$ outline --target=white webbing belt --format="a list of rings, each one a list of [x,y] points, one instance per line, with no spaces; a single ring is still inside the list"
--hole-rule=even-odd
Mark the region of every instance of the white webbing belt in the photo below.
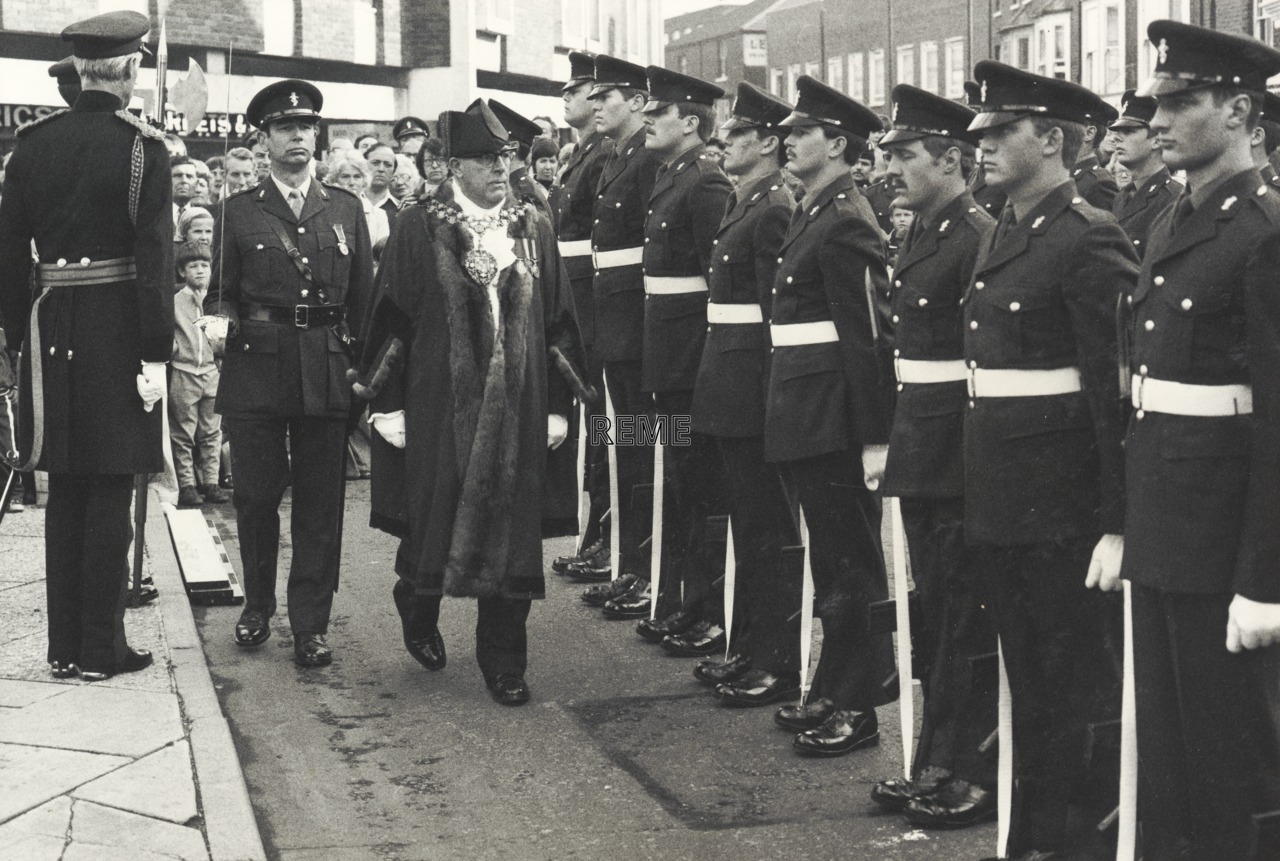
[[[599,270],[641,264],[643,257],[643,247],[633,247],[606,251],[592,250],[591,254],[593,261],[594,269]]]
[[[1132,379],[1132,402],[1134,407],[1141,410],[1182,416],[1215,417],[1253,414],[1252,387],[1247,384],[1213,385],[1188,384],[1135,375]]]
[[[1072,367],[1046,370],[1028,369],[970,369],[968,376],[969,397],[981,398],[1053,396],[1080,392],[1082,387],[1079,369]]]
[[[805,323],[785,324],[774,324],[770,326],[771,343],[774,347],[797,346],[837,342],[839,338],[834,322],[830,320]]]
[[[644,276],[644,286],[646,294],[655,295],[665,295],[707,292],[708,288],[705,278],[698,276],[666,277],[659,276]]]
[[[758,304],[735,304],[707,303],[707,322],[711,324],[758,324],[763,323],[763,316],[761,308]]]
[[[582,239],[584,240],[562,241],[557,242],[559,252],[562,258],[573,258],[590,256],[592,253],[591,239]]]
[[[963,360],[914,360],[895,358],[894,366],[897,382],[911,384],[923,384],[953,382],[967,380],[968,371]]]

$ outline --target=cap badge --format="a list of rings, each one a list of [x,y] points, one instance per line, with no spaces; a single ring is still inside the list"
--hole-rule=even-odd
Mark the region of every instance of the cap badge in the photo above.
[[[289,98],[291,104],[296,107],[299,103],[299,98],[296,92],[291,92]]]
[[[896,123],[898,118],[900,107],[900,103],[895,102],[893,108],[891,120]]]
[[[981,83],[980,92],[980,102],[984,104],[987,102],[988,86],[987,82],[985,80]]]
[[[1166,39],[1162,38],[1159,43],[1157,50],[1159,63],[1162,65],[1166,63],[1169,51],[1169,47]]]

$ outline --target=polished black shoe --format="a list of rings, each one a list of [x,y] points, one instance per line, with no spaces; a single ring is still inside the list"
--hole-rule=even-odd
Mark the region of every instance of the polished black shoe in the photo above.
[[[828,699],[822,698],[811,702],[785,706],[781,707],[774,715],[774,721],[779,727],[793,732],[813,729],[819,727],[835,713],[834,703]]]
[[[406,634],[404,641],[407,650],[411,656],[427,669],[435,671],[443,669],[446,665],[447,657],[444,642],[438,628],[425,637],[411,637]]]
[[[567,574],[570,567],[583,562],[597,553],[604,547],[605,538],[601,537],[595,542],[572,555],[556,557],[552,563],[552,572],[563,576]]]
[[[967,827],[997,817],[997,793],[967,781],[957,779],[949,782],[934,794],[912,800],[904,809],[907,820],[920,827],[953,829]]]
[[[738,680],[717,686],[716,694],[722,704],[735,707],[752,707],[765,705],[781,700],[797,699],[800,692],[798,673],[775,674],[765,670],[753,669],[746,673]]]
[[[78,666],[72,662],[49,661],[49,664],[52,677],[58,679],[72,678],[78,674],[79,670]]]
[[[528,702],[530,698],[530,691],[524,679],[510,674],[502,674],[488,684],[489,691],[496,702],[503,705],[512,706],[522,705]]]
[[[608,619],[616,620],[639,619],[649,615],[651,601],[649,583],[644,581],[625,594],[617,598],[606,601],[602,608],[603,616]]]
[[[91,682],[104,681],[118,674],[137,672],[151,666],[154,661],[152,653],[147,650],[137,650],[129,648],[123,661],[113,669],[96,669],[89,667],[79,667],[79,677],[84,681]]]
[[[447,658],[444,641],[436,624],[428,624],[421,616],[412,586],[406,580],[398,579],[393,589],[393,599],[401,621],[403,642],[409,654],[427,669],[438,670],[445,668]]]
[[[129,607],[134,608],[141,607],[151,603],[158,599],[159,593],[155,587],[148,582],[152,578],[145,578],[142,582],[138,591],[136,603],[131,603]],[[132,596],[132,591],[130,586],[130,592]]]
[[[664,637],[661,643],[663,649],[670,655],[681,657],[703,657],[724,652],[727,644],[726,634],[722,626],[710,624],[704,621],[699,623],[683,634]]]
[[[574,582],[591,583],[600,583],[612,579],[612,568],[611,555],[608,548],[604,547],[594,555],[572,564],[567,567],[565,573],[566,578]]]
[[[693,671],[695,678],[704,683],[713,686],[735,681],[740,678],[752,668],[751,657],[735,653],[724,660],[708,660],[700,661]]]
[[[309,632],[300,632],[294,634],[294,659],[296,664],[302,667],[319,667],[331,665],[333,657],[333,652],[326,642],[323,634]]]
[[[265,614],[257,611],[246,610],[242,614],[235,627],[234,634],[235,641],[238,646],[249,648],[261,645],[267,641],[271,635],[269,622]]]
[[[633,589],[640,578],[633,574],[623,574],[613,581],[594,585],[584,590],[581,596],[581,600],[590,606],[601,607],[608,601],[621,597]]]
[[[645,640],[652,643],[660,643],[665,636],[681,634],[693,627],[698,621],[697,615],[692,612],[680,610],[662,619],[654,621],[644,620],[637,624],[637,633]]]
[[[859,712],[851,710],[838,710],[819,727],[801,732],[793,740],[793,746],[805,754],[819,756],[840,756],[856,750],[878,744],[879,740],[878,722],[874,710]]]
[[[895,812],[901,812],[913,801],[930,795],[942,788],[950,781],[950,774],[946,770],[931,767],[912,780],[897,778],[881,781],[873,787],[870,794],[871,800],[882,808]]]

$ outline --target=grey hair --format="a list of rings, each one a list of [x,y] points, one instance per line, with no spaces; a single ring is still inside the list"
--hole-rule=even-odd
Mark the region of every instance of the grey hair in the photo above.
[[[73,58],[73,64],[84,85],[104,85],[124,83],[133,79],[141,61],[141,53],[134,53],[122,56],[95,59]]]
[[[338,175],[344,167],[353,166],[360,172],[366,184],[370,182],[372,175],[372,170],[364,155],[354,150],[344,150],[337,154],[331,164],[331,181],[336,182]]]

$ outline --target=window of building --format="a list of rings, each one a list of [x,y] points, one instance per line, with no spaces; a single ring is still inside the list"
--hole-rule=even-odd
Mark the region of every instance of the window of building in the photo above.
[[[861,103],[866,99],[865,86],[864,57],[863,52],[856,52],[848,55],[848,95]]]
[[[722,39],[717,42],[717,80],[727,80],[728,74],[729,43],[727,39]]]
[[[804,65],[804,74],[810,77],[817,79],[820,75],[820,66],[818,62],[806,62]]]
[[[1254,34],[1263,42],[1274,47],[1277,43],[1277,30],[1280,23],[1280,0],[1253,0],[1254,16]]]
[[[905,45],[897,47],[895,69],[896,83],[903,84],[915,85],[916,81],[915,68],[915,45]]]
[[[936,42],[931,41],[922,43],[920,47],[920,87],[934,93],[939,93],[939,65],[938,46]]]
[[[601,37],[601,4],[592,0],[588,0],[587,4],[589,12],[589,38],[599,43]]]
[[[582,29],[582,7],[581,0],[561,0],[561,45],[578,45]]]
[[[376,11],[371,3],[364,0],[357,0],[352,5],[353,24],[354,62],[371,66],[377,62],[377,38]]]
[[[786,93],[785,97],[789,100],[793,100],[796,93],[796,82],[803,72],[803,67],[799,64],[792,64],[787,67]]]
[[[1003,43],[998,42],[993,45],[992,52],[993,54],[992,59],[998,62],[1006,62],[1003,58],[1005,54],[1003,50],[1004,46]]]
[[[788,100],[789,96],[787,89],[786,71],[782,68],[774,68],[770,70],[770,92],[781,99]]]
[[[874,49],[868,53],[869,63],[868,73],[869,91],[867,103],[870,106],[879,106],[885,104],[886,71],[884,49]]]
[[[277,2],[277,0],[263,0],[263,35],[264,41],[263,52],[267,54],[289,56],[294,54],[294,37],[295,33],[294,4]]]
[[[473,62],[476,68],[491,71],[499,72],[503,71],[503,61],[505,36],[483,30],[476,33],[473,52],[474,56]]]
[[[1086,0],[1081,9],[1081,82],[1087,88],[1104,95],[1118,95],[1124,91],[1123,49],[1124,13],[1122,0]]]
[[[944,45],[945,83],[944,95],[949,98],[961,98],[965,95],[963,85],[966,75],[965,46],[963,37],[954,37],[946,41]]]
[[[1034,72],[1041,75],[1065,80],[1068,76],[1068,42],[1070,21],[1069,12],[1044,16],[1035,22],[1035,53],[1032,59]]]
[[[827,60],[826,78],[825,83],[837,90],[844,92],[844,59],[841,57],[832,57]]]

